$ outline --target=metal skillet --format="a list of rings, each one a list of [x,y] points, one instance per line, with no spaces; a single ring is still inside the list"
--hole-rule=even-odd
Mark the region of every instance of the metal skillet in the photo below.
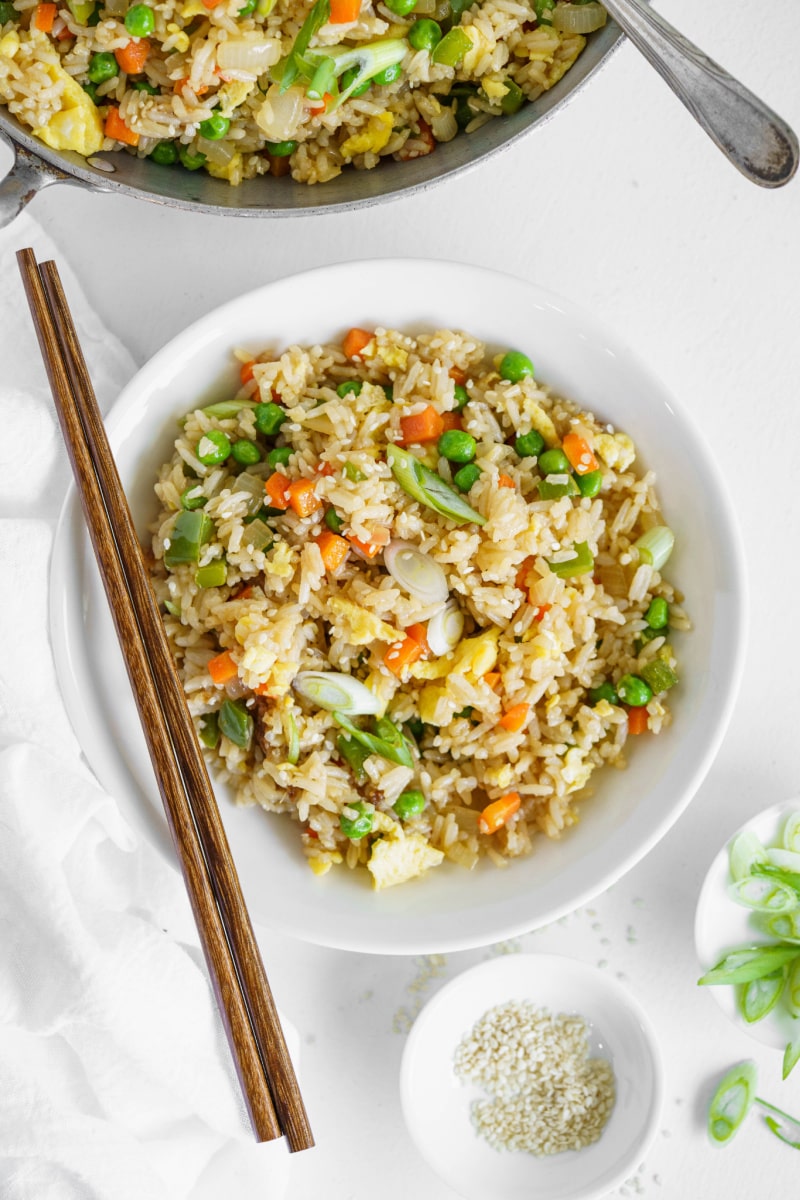
[[[175,170],[121,152],[95,156],[89,161],[72,152],[51,150],[29,134],[10,114],[0,107],[0,137],[15,154],[14,166],[0,185],[0,227],[10,222],[41,188],[60,181],[103,192],[112,191],[191,211],[251,217],[302,216],[367,207],[427,189],[441,179],[459,174],[509,147],[554,115],[609,58],[626,33],[730,160],[749,180],[771,189],[787,183],[795,173],[799,158],[797,137],[784,121],[640,0],[607,0],[606,7],[613,20],[590,37],[585,50],[573,67],[550,91],[512,116],[492,121],[473,133],[438,146],[434,154],[406,162],[386,161],[373,171],[348,170],[327,183],[313,187],[285,178],[260,177],[235,188],[204,173]]]

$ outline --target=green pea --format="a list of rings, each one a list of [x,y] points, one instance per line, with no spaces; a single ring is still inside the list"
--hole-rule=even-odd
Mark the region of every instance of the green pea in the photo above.
[[[585,497],[592,498],[600,493],[603,481],[603,476],[601,470],[597,470],[581,475],[576,475],[576,482],[581,495]]]
[[[537,481],[537,489],[542,500],[560,499],[564,496],[570,496],[579,494],[577,485],[571,475],[566,477],[565,482],[555,482],[550,478],[541,479]]]
[[[338,515],[333,507],[329,507],[326,511],[324,517],[325,523],[332,532],[339,534],[343,527],[344,523]]]
[[[87,74],[89,81],[95,84],[99,84],[116,77],[119,73],[119,68],[115,56],[108,52],[100,52],[94,54],[90,60]]]
[[[474,459],[476,451],[476,442],[474,437],[467,432],[453,429],[443,433],[438,440],[437,447],[439,454],[450,461],[460,463],[469,463]]]
[[[232,444],[231,450],[231,454],[235,461],[243,465],[251,465],[261,461],[261,452],[255,442],[247,439],[239,439]]]
[[[508,90],[501,100],[501,110],[504,114],[509,115],[518,112],[526,100],[522,90],[513,79],[507,77],[502,80],[504,85]]]
[[[169,141],[161,141],[154,147],[149,156],[153,161],[160,165],[174,165],[178,160],[178,151],[174,143]]]
[[[345,836],[352,840],[359,840],[371,831],[374,819],[374,809],[361,800],[347,803],[347,808],[358,813],[356,817],[350,818],[342,814],[339,820],[340,827]]]
[[[189,147],[179,143],[177,148],[179,160],[185,169],[191,171],[195,171],[201,168],[206,161],[206,155],[200,152],[192,152]]]
[[[619,697],[617,691],[610,681],[604,681],[603,683],[590,689],[588,694],[592,704],[595,705],[602,700],[606,700],[613,705],[619,705]]]
[[[384,86],[390,84],[398,79],[402,74],[402,67],[400,63],[394,63],[384,69],[372,77],[372,82],[380,86]]]
[[[224,432],[217,430],[210,430],[201,437],[197,445],[196,451],[197,457],[204,465],[217,465],[225,462],[231,453],[231,442]]]
[[[511,382],[518,382],[525,378],[534,376],[534,366],[529,357],[519,351],[510,350],[503,357],[501,361],[499,371],[501,378]]]
[[[19,14],[13,4],[8,0],[3,0],[0,3],[0,27],[11,21],[17,21]]]
[[[651,601],[646,613],[645,614],[645,619],[651,630],[661,630],[667,626],[669,619],[669,606],[666,600],[662,597],[654,597]]]
[[[135,90],[145,92],[150,95],[160,95],[160,88],[154,85],[147,80],[141,79],[143,80],[129,80],[129,85]]]
[[[220,140],[226,136],[230,127],[230,120],[218,112],[214,112],[211,117],[203,121],[199,125],[199,133],[208,140]]]
[[[207,503],[208,499],[203,493],[200,485],[194,485],[184,490],[180,497],[182,508],[187,511],[193,511],[203,506]]]
[[[481,470],[475,463],[468,463],[457,471],[453,477],[453,482],[461,493],[468,493],[477,481],[481,474]]]
[[[274,469],[279,465],[287,465],[294,451],[291,446],[282,446],[280,447],[275,447],[269,451],[266,462]]]
[[[653,696],[652,689],[645,680],[636,675],[626,674],[618,681],[617,690],[620,700],[631,707],[640,707],[649,703]]]
[[[402,792],[393,806],[395,812],[401,820],[405,820],[422,812],[426,803],[425,797],[422,791],[415,789]]]
[[[361,68],[354,66],[347,69],[342,75],[340,79],[340,91],[344,92],[349,89],[361,73]],[[368,77],[348,94],[352,97],[358,97],[364,94],[371,86],[372,80]]]
[[[212,712],[204,715],[200,720],[199,738],[202,743],[206,748],[215,749],[218,745],[220,736],[217,712]]]
[[[456,411],[461,412],[470,399],[466,389],[463,385],[457,384],[454,387],[454,396],[456,403]]]
[[[406,16],[410,14],[416,6],[417,0],[385,0],[386,6],[390,11],[399,16]]]
[[[410,45],[416,50],[425,50],[432,51],[442,39],[442,29],[437,22],[429,18],[420,18],[412,24],[407,35]]]
[[[266,147],[270,155],[274,157],[288,157],[296,150],[298,144],[296,140],[286,140],[278,142],[267,143]]]
[[[133,37],[148,37],[155,31],[155,16],[153,10],[148,5],[139,3],[132,6],[127,12],[124,19],[124,24],[127,31]]]
[[[355,396],[359,396],[362,390],[363,385],[361,381],[355,380],[348,380],[338,385],[336,389],[337,394],[341,399],[350,394]]]
[[[538,464],[540,470],[544,476],[553,475],[563,475],[571,473],[571,466],[566,456],[562,450],[557,448],[553,448],[545,451],[539,455]]]
[[[218,722],[220,732],[236,745],[243,749],[248,749],[252,739],[254,723],[252,718],[242,703],[225,699],[219,711]]]
[[[541,453],[545,445],[544,440],[537,430],[530,430],[529,432],[517,436],[515,440],[515,449],[517,453],[521,458],[532,457],[538,457]]]
[[[97,85],[90,82],[88,82],[82,85],[83,89],[93,102],[97,103]],[[0,26],[2,23],[0,20]]]
[[[256,429],[263,435],[268,437],[276,434],[287,418],[286,409],[273,402],[255,405],[254,413]]]

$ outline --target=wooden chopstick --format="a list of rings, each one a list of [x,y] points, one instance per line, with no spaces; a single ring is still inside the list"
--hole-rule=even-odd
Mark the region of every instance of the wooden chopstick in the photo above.
[[[39,268],[30,249],[17,255],[62,428],[149,749],[215,991],[256,1136],[266,1141],[285,1133],[291,1151],[312,1147],[313,1139],[222,823],[144,564],[141,551],[55,264],[47,262]]]

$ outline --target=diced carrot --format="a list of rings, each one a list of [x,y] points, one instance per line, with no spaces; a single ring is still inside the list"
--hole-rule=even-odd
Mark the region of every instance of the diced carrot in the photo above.
[[[498,485],[501,487],[510,488],[514,488],[515,484],[512,478],[506,474],[502,473],[498,475]]]
[[[291,482],[286,476],[279,472],[274,472],[266,481],[264,487],[270,502],[270,506],[277,509],[286,510],[290,504],[290,492]]]
[[[534,616],[534,621],[541,622],[546,613],[550,611],[552,607],[552,605],[548,603],[543,604],[535,607]]]
[[[637,706],[628,709],[628,733],[632,735],[638,735],[648,731],[648,714],[646,706]]]
[[[289,503],[296,514],[302,518],[306,518],[322,507],[322,502],[316,494],[314,481],[305,478],[297,480],[290,484],[288,491]]]
[[[501,727],[510,732],[519,732],[525,725],[528,719],[530,708],[529,703],[522,702],[508,708],[498,722]]]
[[[329,104],[333,99],[332,94],[325,92],[322,99],[321,103],[313,106],[309,107],[308,111],[312,116],[319,115],[325,112]]]
[[[333,572],[345,561],[350,548],[346,539],[329,530],[325,530],[314,539],[319,548],[326,570]]]
[[[203,5],[206,9],[211,10],[215,8],[223,0],[202,0]]]
[[[34,11],[33,22],[35,29],[44,33],[48,33],[52,30],[57,13],[57,4],[48,2],[43,2],[36,5]]]
[[[516,792],[510,792],[485,807],[480,814],[478,824],[480,832],[486,834],[492,834],[505,825],[519,809],[521,804],[520,794]]]
[[[373,338],[373,333],[367,331],[359,328],[351,328],[345,336],[342,345],[344,353],[351,359],[363,356],[363,351]]]
[[[223,651],[209,660],[207,667],[209,673],[215,684],[222,685],[237,677],[238,673],[237,665],[228,651]]]
[[[460,430],[463,428],[461,419],[459,413],[452,411],[447,411],[441,415],[443,433],[450,430]]]
[[[581,436],[571,430],[563,439],[562,448],[574,471],[579,475],[584,475],[599,469],[599,463],[587,441]]]
[[[334,472],[332,464],[328,462],[320,462],[317,467],[317,472],[320,476],[327,477],[332,476]]]
[[[436,440],[440,437],[444,429],[444,423],[441,415],[433,406],[428,405],[423,411],[403,417],[400,421],[402,438],[401,445],[407,445]]]
[[[340,24],[353,22],[357,20],[360,13],[361,4],[359,0],[331,0],[329,24]]]
[[[263,696],[268,694],[272,685],[269,683],[263,683],[258,685],[253,689],[256,695]]]
[[[142,72],[151,49],[151,44],[145,37],[137,40],[130,40],[126,45],[115,50],[114,54],[119,67],[127,74],[137,74]]]
[[[423,623],[415,623],[405,630],[407,636],[410,637],[420,645],[424,654],[430,654],[430,649],[427,638],[427,626]]]
[[[535,556],[529,555],[523,561],[519,567],[515,581],[516,587],[522,590],[526,588],[528,575],[535,562]]]
[[[189,76],[185,76],[174,83],[174,92],[182,94],[184,90],[189,83]],[[208,85],[201,84],[192,89],[197,97],[204,95],[208,90]]]
[[[266,153],[269,164],[269,173],[274,177],[283,177],[290,174],[291,170],[291,158],[287,155],[271,155],[267,149]]]
[[[137,146],[139,141],[139,134],[131,130],[120,116],[118,106],[109,106],[104,125],[104,132],[105,136],[131,146]]]
[[[455,366],[452,366],[449,372],[449,376],[457,385],[464,386],[467,379],[467,374],[461,369]]]
[[[251,585],[246,585],[233,595],[231,598],[237,600],[247,599],[251,597],[253,592],[253,589]]]
[[[54,38],[58,41],[69,40],[75,36],[67,25],[64,25],[59,31],[58,33],[54,33]]]
[[[242,386],[245,386],[254,379],[254,361],[241,363],[240,372],[240,377]]]
[[[373,558],[378,554],[382,547],[378,542],[372,540],[365,542],[351,534],[347,539],[353,547],[364,555],[369,558]]]
[[[412,637],[406,636],[402,642],[398,642],[389,647],[384,657],[384,665],[396,675],[400,676],[405,668],[415,662],[422,656],[423,652],[421,645]]]
[[[494,690],[496,690],[497,685],[500,681],[501,676],[499,672],[490,671],[483,675],[483,680],[488,686]]]

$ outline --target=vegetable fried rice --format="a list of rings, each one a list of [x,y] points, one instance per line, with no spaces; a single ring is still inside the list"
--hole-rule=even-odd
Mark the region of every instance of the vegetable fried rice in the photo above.
[[[404,882],[448,860],[470,869],[485,855],[499,866],[529,851],[537,834],[557,839],[577,821],[576,800],[587,797],[597,768],[623,767],[630,736],[660,734],[669,723],[668,695],[678,679],[672,632],[690,628],[679,595],[662,574],[675,538],[660,514],[653,472],[637,473],[632,440],[537,381],[528,354],[512,349],[495,356],[463,331],[408,335],[379,328],[349,331],[341,343],[240,355],[242,388],[235,396],[189,413],[155,487],[161,510],[153,530],[153,582],[201,740],[240,802],[293,818],[310,866],[320,876],[337,864],[368,869],[377,888]]]
[[[551,0],[482,0],[468,7],[463,0],[318,0],[310,6],[305,0],[153,0],[0,0],[0,102],[49,147],[90,157],[102,150],[122,149],[174,169],[203,170],[234,185],[261,174],[285,175],[309,184],[331,180],[348,164],[371,169],[385,157],[404,161],[426,155],[462,131],[471,132],[493,118],[514,113],[555,84],[579,57],[589,33],[605,24],[606,12],[596,0],[580,3]]]

